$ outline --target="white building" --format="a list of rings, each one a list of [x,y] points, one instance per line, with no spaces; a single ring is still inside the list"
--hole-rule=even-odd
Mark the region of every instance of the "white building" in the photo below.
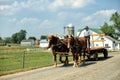
[[[96,47],[100,47],[102,46],[107,47],[111,47],[107,49],[110,50],[120,50],[120,41],[116,40],[113,38],[109,36],[102,35],[100,36],[101,35],[97,36],[93,35],[95,36],[90,36],[91,42],[90,44],[92,48],[93,46]],[[101,29],[94,29],[90,28],[91,34],[101,34],[103,33],[99,30]],[[79,29],[77,33],[78,38],[79,37],[83,37],[84,36],[83,31],[83,29]],[[92,41],[93,41],[93,42],[92,43]],[[102,41],[103,41],[103,42],[102,43]]]
[[[31,46],[35,44],[34,40],[22,40],[21,43],[21,45],[26,46]]]
[[[41,41],[40,39],[40,43],[39,46],[42,47],[48,47],[48,41],[46,39],[42,39]]]

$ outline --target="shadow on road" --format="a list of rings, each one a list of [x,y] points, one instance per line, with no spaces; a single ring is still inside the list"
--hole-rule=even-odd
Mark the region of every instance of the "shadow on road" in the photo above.
[[[96,64],[96,61],[91,61],[87,62],[83,63],[85,64],[82,63],[78,66],[80,67],[84,67],[94,64]]]
[[[102,57],[98,57],[98,60],[94,60],[94,58],[88,59],[90,60],[86,59],[86,61],[102,61],[112,58],[114,56],[109,56],[106,58],[105,58],[101,56]]]
[[[102,61],[112,58],[114,56],[109,56],[106,58],[102,57],[98,57],[98,61]]]
[[[64,64],[59,67],[69,67],[73,66],[73,63],[68,63],[70,64]]]
[[[94,64],[98,63],[96,62],[98,61],[102,61],[112,58],[114,56],[109,56],[106,58],[102,57],[98,57],[98,60],[95,60],[92,58],[88,60],[88,59],[85,60],[85,64],[83,64],[83,62],[79,64],[78,68],[79,67],[83,67],[88,66]],[[66,64],[64,64],[58,67],[72,67],[73,65],[73,61],[72,63]]]

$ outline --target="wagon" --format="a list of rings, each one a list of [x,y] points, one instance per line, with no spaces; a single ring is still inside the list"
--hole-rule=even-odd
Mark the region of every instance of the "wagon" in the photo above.
[[[107,46],[108,47],[104,47],[104,41],[105,41],[103,36],[106,34],[91,34],[92,39],[91,42],[93,46],[90,48],[90,52],[91,53],[87,54],[87,58],[90,59],[92,55],[94,60],[98,60],[98,53],[103,53],[104,58],[107,58],[108,57],[108,53],[107,48],[111,48]],[[102,46],[94,47],[94,42],[100,42],[98,43],[102,44]],[[98,36],[101,37],[101,40],[96,40],[95,41],[94,36]],[[88,49],[86,49],[86,54],[88,51]]]
[[[90,49],[90,53],[87,53],[88,51],[88,49],[86,49],[87,56],[88,59],[91,59],[91,56],[94,60],[98,60],[98,53],[102,53],[105,59],[108,57],[108,53],[107,48],[110,48],[108,47],[93,47],[91,48]]]

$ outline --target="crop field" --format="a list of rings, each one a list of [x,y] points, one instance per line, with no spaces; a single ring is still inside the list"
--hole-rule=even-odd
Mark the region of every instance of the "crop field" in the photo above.
[[[48,50],[36,47],[21,47],[15,46],[11,47],[3,46],[5,47],[1,46],[0,47],[0,76],[2,75],[9,74],[17,72],[24,71],[37,68],[48,66],[53,65],[53,59],[51,51],[48,51]],[[58,59],[59,55],[57,58]],[[59,62],[58,60],[56,61]]]

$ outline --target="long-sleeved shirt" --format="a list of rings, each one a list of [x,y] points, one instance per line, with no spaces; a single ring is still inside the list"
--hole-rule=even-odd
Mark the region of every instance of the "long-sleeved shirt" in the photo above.
[[[84,36],[90,36],[91,32],[90,34],[90,30],[84,30],[83,32]]]

